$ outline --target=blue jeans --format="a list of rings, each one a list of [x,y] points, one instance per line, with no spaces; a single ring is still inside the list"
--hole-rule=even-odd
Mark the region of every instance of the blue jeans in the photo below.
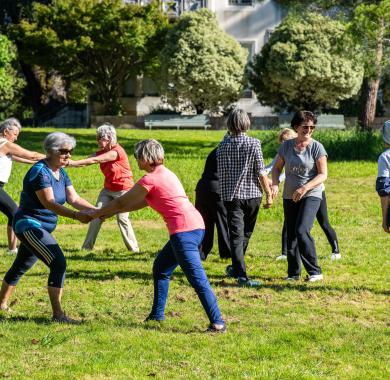
[[[213,292],[201,262],[198,248],[202,241],[204,234],[203,228],[190,231],[182,232],[171,235],[170,239],[155,259],[153,267],[154,289],[154,297],[152,310],[149,316],[150,319],[161,320],[165,320],[164,311],[168,294],[170,277],[178,265],[180,266],[192,286],[195,290],[211,323],[220,324],[224,324],[218,306],[216,297]]]

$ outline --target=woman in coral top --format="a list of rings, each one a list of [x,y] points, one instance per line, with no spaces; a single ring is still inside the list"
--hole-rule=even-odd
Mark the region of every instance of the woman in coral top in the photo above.
[[[95,164],[99,164],[102,172],[105,178],[104,182],[104,186],[99,195],[96,203],[96,207],[100,208],[127,192],[134,185],[132,173],[126,152],[117,142],[116,130],[111,124],[106,123],[97,128],[96,133],[96,139],[100,150],[93,155],[85,159],[74,161],[70,159],[68,167],[80,167]],[[135,252],[139,252],[138,244],[130,221],[128,212],[121,212],[116,214],[117,222],[124,242],[128,250]],[[102,221],[98,219],[91,222],[84,242],[82,248],[88,250],[93,250],[97,236],[101,227]]]
[[[220,332],[227,331],[216,300],[201,262],[198,248],[202,241],[204,234],[204,223],[202,217],[189,200],[177,176],[163,165],[164,157],[164,149],[158,141],[149,138],[136,144],[134,155],[141,170],[145,170],[147,174],[138,181],[130,191],[111,202],[106,206],[95,212],[88,212],[92,218],[106,218],[118,212],[132,211],[149,206],[162,215],[168,229],[170,238],[156,258],[153,267],[154,289],[154,297],[152,309],[146,320],[161,321],[165,319],[164,312],[169,286],[170,278],[176,267],[180,265],[188,280],[196,292],[210,321],[209,332]]]

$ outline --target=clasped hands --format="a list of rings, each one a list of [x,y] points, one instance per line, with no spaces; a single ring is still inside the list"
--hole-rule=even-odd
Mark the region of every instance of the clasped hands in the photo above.
[[[78,211],[75,215],[75,218],[81,222],[82,223],[88,223],[94,219],[98,218],[99,217],[98,213],[100,210],[101,209],[93,208],[88,208],[90,209],[86,209]],[[104,218],[100,218],[103,220],[104,220]]]

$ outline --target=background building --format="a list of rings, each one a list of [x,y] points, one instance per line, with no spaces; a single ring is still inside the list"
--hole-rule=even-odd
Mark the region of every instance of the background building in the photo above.
[[[258,1],[254,0],[161,0],[162,9],[172,18],[180,16],[183,12],[194,11],[200,8],[205,7],[215,12],[221,28],[236,39],[249,52],[248,59],[261,50],[262,46],[266,43],[270,35],[274,29],[281,21],[285,14],[282,8],[276,1],[270,0]],[[155,84],[149,78],[145,78],[141,81],[136,79],[131,80],[126,83],[124,91],[125,99],[123,99],[125,109],[129,112],[140,115],[149,113],[160,101]],[[267,107],[262,107],[257,100],[253,92],[247,89],[243,92],[242,97],[239,101],[240,105],[248,112],[255,116],[272,115],[271,109]],[[148,4],[152,0],[125,0],[126,2],[144,5]]]

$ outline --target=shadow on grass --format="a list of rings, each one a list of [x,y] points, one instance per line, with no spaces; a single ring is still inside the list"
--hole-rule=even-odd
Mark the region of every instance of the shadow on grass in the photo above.
[[[116,253],[113,251],[108,252],[104,252],[101,254],[91,252],[84,254],[67,254],[66,256],[67,260],[72,261],[86,261],[101,262],[105,262],[114,261],[112,262],[121,261],[149,261],[152,257],[152,259],[157,256],[158,252],[144,252],[136,253],[128,251],[125,253]],[[67,252],[80,252],[76,248],[75,250],[67,249]]]
[[[37,324],[43,324],[47,325],[52,324],[51,318],[41,317],[31,317],[21,316],[6,314],[0,314],[0,323],[5,321],[10,322],[33,322]]]
[[[364,292],[369,292],[373,294],[386,296],[390,296],[390,291],[385,289],[377,289],[364,286],[346,287],[342,287],[335,285],[326,285],[322,283],[313,284],[311,283],[288,283],[284,284],[266,283],[262,283],[258,288],[248,288],[240,286],[238,283],[226,281],[226,276],[220,276],[209,276],[212,286],[222,288],[235,288],[250,289],[260,291],[265,288],[273,290],[276,292],[282,292],[288,290],[296,290],[302,292],[312,291],[319,292],[326,292],[330,293],[335,292],[346,293],[350,294]],[[277,278],[270,280],[278,280]]]

